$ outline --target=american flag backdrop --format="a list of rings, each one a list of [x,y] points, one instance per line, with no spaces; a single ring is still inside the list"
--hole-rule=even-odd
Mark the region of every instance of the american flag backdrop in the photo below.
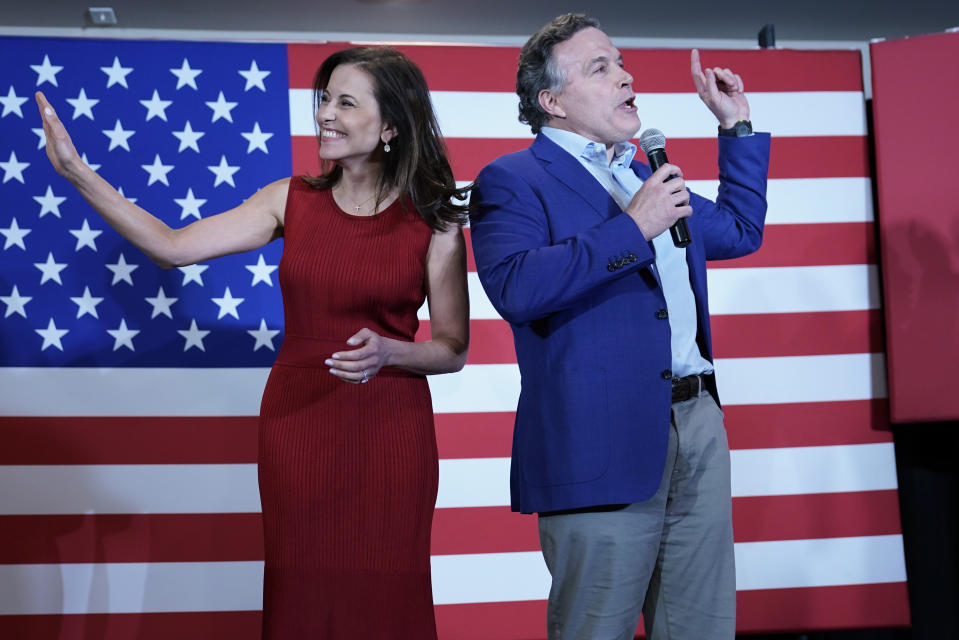
[[[317,170],[310,86],[318,62],[344,44],[287,44],[14,38],[0,38],[5,71],[0,87],[0,585],[0,638],[258,638],[261,601],[262,546],[256,478],[256,418],[262,386],[282,338],[283,319],[276,272],[282,244],[177,270],[162,271],[110,229],[48,164],[32,93],[43,89],[89,164],[136,202],[175,227],[234,206],[272,179]],[[858,51],[703,51],[704,65],[730,66],[744,77],[756,128],[773,132],[767,228],[762,250],[751,257],[709,266],[717,378],[731,444],[740,631],[842,628],[908,624],[908,611],[893,448],[888,423],[865,108]],[[486,300],[470,259],[471,351],[463,372],[431,378],[440,456],[440,483],[432,542],[434,598],[441,638],[529,639],[545,637],[545,599],[550,581],[538,550],[535,517],[509,513],[508,472],[512,419],[520,383],[509,329]],[[469,182],[492,157],[528,146],[532,135],[516,120],[515,47],[403,45],[426,74],[458,182]],[[717,189],[715,121],[692,91],[687,51],[633,49],[622,52],[635,81],[642,123],[665,131],[670,160],[682,167],[694,191],[714,197]],[[420,335],[429,335],[425,309]]]

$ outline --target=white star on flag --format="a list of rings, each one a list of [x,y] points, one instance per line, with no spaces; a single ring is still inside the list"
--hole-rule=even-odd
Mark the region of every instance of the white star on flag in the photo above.
[[[191,282],[195,282],[201,286],[205,286],[202,277],[202,273],[208,269],[209,265],[195,264],[177,268],[185,275],[182,282],[183,287]]]
[[[44,339],[41,347],[41,351],[45,350],[52,345],[63,352],[61,338],[70,331],[68,330],[62,330],[57,328],[52,317],[50,319],[46,329],[36,329],[35,331]]]
[[[34,134],[38,136],[38,142],[37,149],[41,149],[45,147],[46,143],[45,131],[41,128],[31,128],[31,130]]]
[[[254,330],[249,330],[246,332],[255,338],[254,352],[255,351],[262,347],[266,347],[272,351],[276,351],[275,350],[272,340],[281,331],[268,329],[264,319],[262,318],[258,329]]]
[[[85,287],[82,297],[70,297],[71,301],[78,305],[77,318],[81,318],[83,315],[88,314],[95,318],[98,318],[98,313],[96,309],[97,305],[101,303],[104,299],[103,297],[93,297],[90,292],[89,287]]]
[[[254,122],[254,129],[250,132],[241,132],[241,136],[245,138],[249,143],[247,153],[252,153],[252,150],[259,149],[266,153],[268,152],[265,142],[275,134],[271,133],[265,133],[261,131],[258,122]]]
[[[21,105],[27,101],[27,97],[22,98],[17,96],[12,85],[11,84],[7,96],[4,97],[0,97],[0,102],[3,106],[3,110],[0,117],[6,117],[9,113],[14,113],[23,119],[23,115]]]
[[[69,230],[69,233],[77,238],[77,243],[74,251],[78,251],[85,246],[97,251],[95,240],[98,236],[102,234],[102,230],[92,230],[89,225],[88,220],[84,219],[80,229]]]
[[[239,103],[226,101],[223,93],[221,90],[216,101],[209,101],[204,103],[213,111],[212,119],[211,122],[215,122],[221,118],[233,123],[231,112]]]
[[[52,252],[48,252],[48,257],[45,263],[34,263],[34,266],[40,270],[42,274],[40,283],[41,285],[50,280],[52,280],[61,285],[63,284],[59,273],[67,267],[67,263],[56,263],[53,257]]]
[[[148,297],[144,299],[153,307],[151,315],[151,320],[159,315],[164,315],[172,319],[172,313],[170,307],[179,299],[167,297],[162,286],[160,286],[156,297]]]
[[[134,69],[131,67],[122,67],[118,58],[115,56],[112,66],[108,67],[99,67],[108,76],[106,88],[109,88],[115,84],[119,84],[125,88],[129,88],[127,84],[126,77]]]
[[[261,253],[255,265],[245,265],[245,268],[249,270],[253,275],[251,286],[255,286],[258,282],[263,282],[272,287],[273,285],[271,275],[278,267],[278,265],[267,265]]]
[[[23,171],[31,164],[27,162],[19,162],[14,151],[11,150],[10,157],[7,162],[0,162],[0,166],[4,171],[4,176],[2,182],[5,183],[14,178],[25,185]]]
[[[260,71],[255,60],[254,59],[251,63],[250,69],[246,71],[241,70],[237,72],[246,79],[246,83],[244,91],[248,91],[252,88],[255,87],[265,92],[266,90],[263,80],[272,73],[269,71]]]
[[[32,229],[20,228],[15,217],[13,217],[10,226],[6,228],[0,228],[0,233],[6,238],[3,249],[6,250],[15,245],[26,251],[26,247],[23,238],[31,232]]]
[[[101,100],[87,97],[84,88],[81,88],[77,98],[69,98],[65,100],[74,108],[72,119],[75,120],[81,116],[87,116],[91,121],[95,119],[91,109]]]
[[[97,164],[92,164],[88,161],[86,153],[84,152],[81,157],[81,160],[93,171],[98,171],[101,165]]]
[[[191,69],[189,60],[183,57],[183,63],[179,69],[170,69],[170,73],[176,76],[176,88],[184,87],[188,86],[196,89],[196,77],[204,71],[201,69]]]
[[[128,264],[124,256],[121,252],[116,263],[104,265],[113,273],[113,279],[110,286],[116,285],[121,280],[133,285],[131,273],[140,266],[137,264]]]
[[[122,186],[117,186],[117,190],[119,194],[130,202],[132,203],[136,203],[138,198],[134,198],[126,196],[123,190]]]
[[[169,100],[162,100],[159,96],[158,92],[155,88],[153,94],[150,100],[140,100],[140,104],[147,108],[146,121],[150,120],[154,117],[158,117],[164,121],[168,121],[165,111],[173,102]]]
[[[30,65],[31,69],[38,74],[36,86],[40,86],[44,82],[49,82],[55,86],[58,86],[56,75],[64,68],[60,66],[51,65],[48,55],[44,55],[43,62],[39,65]]]
[[[4,317],[8,317],[14,313],[18,314],[27,319],[25,306],[33,297],[21,296],[16,285],[14,285],[11,292],[10,296],[0,296],[0,300],[7,306]]]
[[[219,307],[218,320],[226,315],[230,315],[239,320],[237,308],[245,299],[243,298],[234,298],[231,293],[229,287],[225,287],[225,292],[223,297],[210,299]]]
[[[211,332],[208,330],[199,330],[195,319],[192,318],[190,328],[187,330],[178,330],[178,333],[185,338],[184,352],[190,348],[195,347],[202,351],[206,351],[202,340]]]
[[[118,146],[130,151],[128,140],[136,132],[132,130],[124,130],[119,119],[117,119],[115,126],[112,130],[102,130],[103,134],[111,140],[107,151],[111,151]]]
[[[215,187],[224,182],[235,188],[235,184],[232,176],[238,171],[240,167],[228,165],[225,156],[221,155],[221,159],[219,165],[213,166],[208,166],[209,170],[214,173],[215,177],[214,187]]]
[[[52,213],[57,217],[62,217],[58,206],[67,199],[64,197],[55,196],[52,191],[52,187],[48,185],[46,192],[43,196],[33,196],[33,199],[41,205],[41,209],[38,216],[41,218],[48,213]]]
[[[195,198],[192,188],[188,188],[188,193],[183,199],[173,199],[182,209],[180,218],[181,220],[189,216],[192,216],[200,220],[201,216],[199,208],[208,201],[204,199]]]
[[[197,144],[198,139],[204,136],[205,132],[194,132],[188,119],[182,131],[172,131],[172,134],[180,140],[180,144],[178,152],[182,152],[185,148],[190,148],[199,153],[199,148]]]
[[[149,177],[147,186],[151,185],[155,182],[162,182],[165,186],[170,186],[166,175],[174,168],[174,165],[164,165],[161,160],[159,154],[155,154],[155,159],[152,165],[141,165],[142,168],[149,173]]]
[[[140,331],[129,329],[126,324],[125,319],[122,318],[118,329],[114,330],[106,330],[109,335],[115,339],[113,351],[117,350],[121,347],[126,347],[135,352],[132,340]]]

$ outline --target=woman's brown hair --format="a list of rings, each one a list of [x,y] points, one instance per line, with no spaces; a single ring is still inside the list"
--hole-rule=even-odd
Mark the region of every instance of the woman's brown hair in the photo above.
[[[447,153],[432,106],[426,81],[420,69],[403,54],[389,47],[357,47],[336,52],[327,58],[318,69],[313,82],[314,114],[335,68],[345,64],[356,66],[371,75],[375,94],[383,121],[396,130],[396,136],[390,140],[391,152],[377,151],[383,159],[383,169],[377,185],[376,202],[380,203],[393,188],[399,190],[402,200],[410,203],[432,229],[443,230],[450,224],[463,225],[469,209],[465,199],[472,185],[457,189],[447,157]],[[307,182],[317,189],[332,188],[342,176],[342,168],[331,161],[321,161],[321,175],[307,178]]]

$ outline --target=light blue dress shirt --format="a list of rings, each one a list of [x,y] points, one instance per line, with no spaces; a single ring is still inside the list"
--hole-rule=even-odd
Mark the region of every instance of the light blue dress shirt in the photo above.
[[[695,300],[690,284],[685,248],[675,248],[668,230],[653,239],[655,265],[651,268],[658,276],[666,301],[671,332],[672,370],[675,376],[713,372],[712,364],[702,356],[696,343],[697,323]],[[541,133],[576,158],[598,181],[624,211],[642,185],[642,180],[629,168],[637,150],[635,145],[627,141],[615,144],[612,161],[608,161],[605,145],[590,140],[576,133],[551,127],[542,127]]]

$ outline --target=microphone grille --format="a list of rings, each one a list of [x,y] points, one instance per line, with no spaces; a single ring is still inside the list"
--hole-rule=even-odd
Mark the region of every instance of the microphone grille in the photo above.
[[[665,135],[658,129],[651,128],[644,131],[641,135],[639,140],[639,144],[642,151],[648,155],[652,150],[659,149],[664,149],[666,140]]]

